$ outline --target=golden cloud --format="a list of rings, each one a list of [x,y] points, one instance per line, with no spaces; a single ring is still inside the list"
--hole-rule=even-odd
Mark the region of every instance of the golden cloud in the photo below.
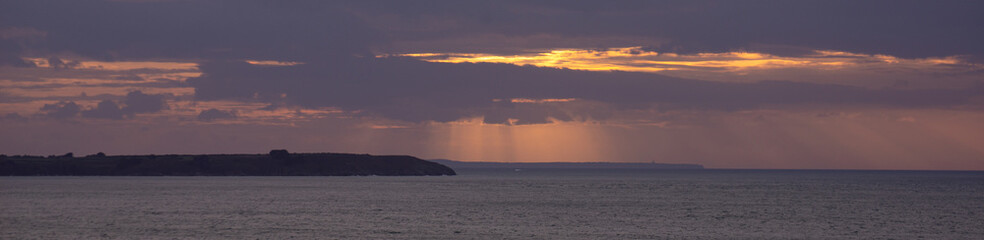
[[[580,70],[602,71],[657,72],[680,70],[691,70],[738,73],[759,70],[790,68],[804,68],[824,70],[835,70],[843,68],[861,66],[907,69],[923,69],[929,71],[939,71],[952,70],[953,64],[976,70],[984,69],[983,65],[964,62],[957,56],[938,58],[906,59],[885,55],[875,55],[823,50],[817,50],[810,54],[799,56],[781,56],[763,53],[749,52],[700,53],[690,54],[663,53],[645,50],[641,47],[626,47],[601,50],[579,49],[558,49],[527,54],[503,55],[480,53],[428,53],[384,54],[376,57],[411,57],[430,62],[457,63],[500,63]]]

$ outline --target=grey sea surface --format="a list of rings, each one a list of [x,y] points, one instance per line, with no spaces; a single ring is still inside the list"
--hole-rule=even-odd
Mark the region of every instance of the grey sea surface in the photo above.
[[[895,239],[984,239],[984,172],[908,171],[713,170],[635,170],[535,169],[517,171],[512,169],[458,169],[459,176],[422,177],[0,177],[0,239],[344,239],[788,239],[890,238]]]

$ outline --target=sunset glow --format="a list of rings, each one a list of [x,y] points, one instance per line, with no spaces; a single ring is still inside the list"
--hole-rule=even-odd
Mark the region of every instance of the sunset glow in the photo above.
[[[509,102],[514,103],[552,103],[567,102],[571,102],[577,100],[574,98],[552,99],[537,99],[517,98],[512,98],[514,99],[509,99]],[[500,102],[503,100],[499,99],[493,99],[493,102]]]
[[[709,168],[933,169],[984,170],[984,136],[981,132],[984,68],[977,8],[970,3],[839,3],[789,2],[770,4],[734,2],[499,2],[440,4],[374,3],[326,1],[265,3],[246,1],[228,5],[190,1],[67,1],[61,4],[31,1],[5,2],[0,27],[0,130],[0,154],[89,154],[100,151],[135,154],[173,152],[250,152],[280,149],[394,154],[471,161],[665,162],[703,164]],[[106,141],[78,141],[83,136]]]
[[[78,69],[109,70],[107,71],[120,71],[142,69],[182,70],[191,71],[197,70],[198,64],[189,62],[146,61],[123,61],[111,62],[84,60],[78,61],[66,60],[68,61],[61,64],[64,66],[55,66],[48,59],[42,58],[26,58],[25,60],[30,61],[40,67],[48,68],[59,67]]]
[[[530,0],[438,1],[374,0],[283,1],[269,0],[0,0],[0,239],[784,239],[984,239],[984,5],[984,1],[810,0],[778,1],[720,0],[676,1]]]
[[[262,61],[250,60],[246,60],[247,63],[255,65],[276,66],[292,66],[302,64],[304,64],[300,62],[290,62],[276,61],[266,60]]]
[[[760,70],[791,68],[808,68],[822,70],[836,70],[844,68],[861,66],[886,68],[909,69],[913,68],[927,71],[950,72],[957,68],[961,71],[972,71],[984,69],[984,65],[962,61],[955,56],[941,58],[903,59],[886,55],[870,55],[836,51],[816,50],[811,54],[795,57],[784,57],[764,53],[746,52],[705,53],[691,54],[663,53],[645,50],[641,47],[626,47],[601,50],[575,49],[559,49],[546,52],[517,55],[501,55],[478,53],[416,53],[381,55],[376,57],[411,57],[430,62],[455,63],[500,63],[579,70],[598,71],[658,72],[678,70],[696,70],[739,73]]]

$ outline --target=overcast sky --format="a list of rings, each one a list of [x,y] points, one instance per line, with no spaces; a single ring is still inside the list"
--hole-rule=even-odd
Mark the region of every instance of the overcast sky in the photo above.
[[[294,152],[344,152],[409,155],[469,161],[578,161],[697,163],[714,168],[934,169],[984,170],[984,43],[984,3],[977,1],[368,1],[190,1],[144,0],[84,1],[0,1],[0,154],[74,154],[259,153],[282,147]]]

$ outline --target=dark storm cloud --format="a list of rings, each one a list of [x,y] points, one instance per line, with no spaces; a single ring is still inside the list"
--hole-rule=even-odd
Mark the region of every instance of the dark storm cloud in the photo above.
[[[125,114],[148,113],[158,112],[165,109],[168,107],[164,99],[165,96],[160,94],[145,94],[140,91],[134,91],[127,94],[124,100],[126,106],[121,109]]]
[[[970,97],[983,94],[981,89],[947,90],[877,90],[848,86],[772,81],[748,84],[711,82],[675,78],[652,74],[620,72],[593,72],[496,64],[457,64],[427,63],[409,59],[391,58],[387,59],[353,58],[345,63],[320,65],[310,64],[294,66],[258,66],[240,62],[206,63],[201,66],[203,76],[187,80],[196,90],[196,98],[203,100],[217,100],[224,99],[265,102],[312,107],[341,107],[348,110],[365,110],[391,118],[410,121],[449,121],[472,116],[488,116],[491,122],[502,122],[511,117],[530,123],[543,122],[549,117],[564,120],[573,117],[603,117],[605,112],[590,108],[564,108],[564,106],[577,106],[577,102],[555,104],[551,106],[529,107],[538,103],[510,103],[511,98],[554,99],[571,98],[608,104],[616,108],[637,109],[654,107],[731,110],[777,105],[880,105],[900,107],[943,107],[965,104]],[[497,103],[493,99],[507,99]]]
[[[779,54],[795,54],[803,49],[829,49],[872,54],[886,54],[904,57],[918,57],[964,55],[984,55],[984,35],[979,26],[984,20],[984,2],[976,1],[682,1],[502,1],[477,2],[457,1],[419,3],[406,1],[388,2],[366,1],[354,9],[365,11],[366,20],[388,30],[393,41],[449,38],[492,33],[515,37],[549,34],[567,37],[642,37],[652,39],[651,49],[681,53],[730,51],[742,49],[766,51]],[[497,44],[476,39],[476,48]],[[554,47],[623,47],[600,44],[595,46],[587,45]],[[426,28],[418,24],[430,24]],[[395,17],[378,18],[391,15]]]
[[[82,112],[82,117],[93,118],[119,119],[122,119],[124,115],[124,112],[116,102],[109,100],[104,100],[99,102],[95,108],[83,111]]]
[[[20,115],[21,114],[15,113],[10,113],[0,116],[0,120],[5,121],[16,121],[23,122],[28,120],[28,118]]]
[[[153,113],[168,109],[168,106],[165,100],[166,95],[160,94],[145,94],[140,91],[129,92],[124,98],[121,104],[116,101],[107,99],[99,102],[95,107],[83,110],[82,107],[73,101],[63,101],[53,104],[45,104],[40,110],[43,116],[58,119],[64,119],[76,117],[81,113],[82,117],[89,118],[120,119],[133,116],[140,113]]]
[[[0,66],[29,67],[34,67],[33,63],[26,61],[21,58],[22,53],[29,45],[46,36],[46,32],[40,31],[36,29],[27,27],[15,27],[5,26],[2,20],[0,20]],[[1,15],[0,19],[4,18]],[[0,5],[1,7],[5,5]]]
[[[211,121],[221,119],[234,119],[238,116],[234,112],[230,111],[225,111],[212,108],[213,109],[204,110],[200,112],[197,118],[200,121]]]
[[[984,53],[984,32],[979,29],[984,19],[984,3],[976,1],[772,1],[760,2],[722,1],[431,1],[425,2],[403,1],[176,1],[142,2],[80,1],[3,1],[0,10],[0,29],[33,29],[28,42],[23,34],[3,39],[0,59],[11,64],[28,54],[32,56],[77,55],[106,60],[144,60],[177,59],[206,62],[201,67],[204,76],[189,80],[200,100],[231,99],[310,107],[341,107],[409,121],[449,121],[468,116],[485,116],[494,123],[517,117],[524,122],[543,122],[546,118],[569,119],[586,115],[601,118],[609,114],[600,107],[582,107],[581,102],[546,104],[491,102],[495,99],[526,98],[570,98],[622,108],[677,107],[707,109],[744,109],[776,104],[872,104],[904,107],[951,106],[965,103],[968,97],[980,94],[980,89],[948,90],[876,90],[845,86],[786,82],[739,84],[704,82],[640,73],[574,71],[494,64],[442,64],[403,59],[373,59],[371,50],[418,41],[417,48],[398,50],[432,52],[451,40],[472,39],[463,45],[493,51],[499,48],[516,49],[481,38],[491,35],[531,40],[534,47],[618,47],[597,38],[614,39],[625,38],[662,52],[716,52],[749,49],[792,55],[822,49],[912,57],[967,55],[978,60]],[[163,100],[136,96],[117,105],[125,114],[160,111]],[[255,66],[237,61],[244,59],[306,62],[298,66]],[[73,107],[61,103],[41,109],[51,116],[68,116]],[[565,45],[551,45],[551,39],[575,39]],[[82,110],[75,105],[73,116]]]
[[[0,10],[0,29],[7,29],[2,45],[4,62],[13,63],[25,52],[56,54],[68,52],[101,59],[140,58],[254,58],[300,61],[317,61],[335,56],[366,55],[369,48],[409,41],[435,42],[414,46],[440,48],[448,39],[467,38],[475,49],[516,48],[477,38],[491,34],[513,38],[552,35],[556,38],[528,39],[530,46],[551,46],[537,41],[554,41],[558,39],[584,39],[585,43],[567,42],[578,47],[618,47],[591,39],[606,38],[612,44],[643,43],[647,40],[619,42],[618,38],[649,39],[652,49],[677,52],[716,52],[749,48],[793,55],[801,49],[827,49],[908,57],[964,55],[984,56],[984,31],[979,31],[979,24],[984,21],[984,2],[976,1],[592,1],[185,1],[123,2],[99,1],[4,1]],[[431,51],[435,49],[403,49]]]
[[[21,53],[26,47],[36,54],[60,54],[69,53],[107,60],[176,58],[195,59],[236,58],[282,59],[316,61],[326,57],[367,53],[365,45],[373,42],[372,30],[363,26],[335,3],[318,1],[289,2],[279,1],[181,1],[147,2],[71,1],[4,1],[0,11],[0,27],[30,27],[48,33],[43,40],[30,46],[6,44],[1,46],[18,50],[4,55]]]
[[[49,58],[48,60],[48,64],[53,68],[59,69],[68,68],[73,68],[78,66],[81,64],[77,61],[65,61],[61,59],[57,58]]]
[[[71,118],[77,116],[81,110],[81,107],[74,102],[68,101],[65,101],[52,104],[45,104],[40,110],[44,116],[53,118],[58,119],[62,119]]]
[[[21,52],[18,50],[10,50],[10,48],[0,46],[0,66],[26,67],[32,67],[36,66],[31,62],[25,61],[21,58],[18,52]]]

